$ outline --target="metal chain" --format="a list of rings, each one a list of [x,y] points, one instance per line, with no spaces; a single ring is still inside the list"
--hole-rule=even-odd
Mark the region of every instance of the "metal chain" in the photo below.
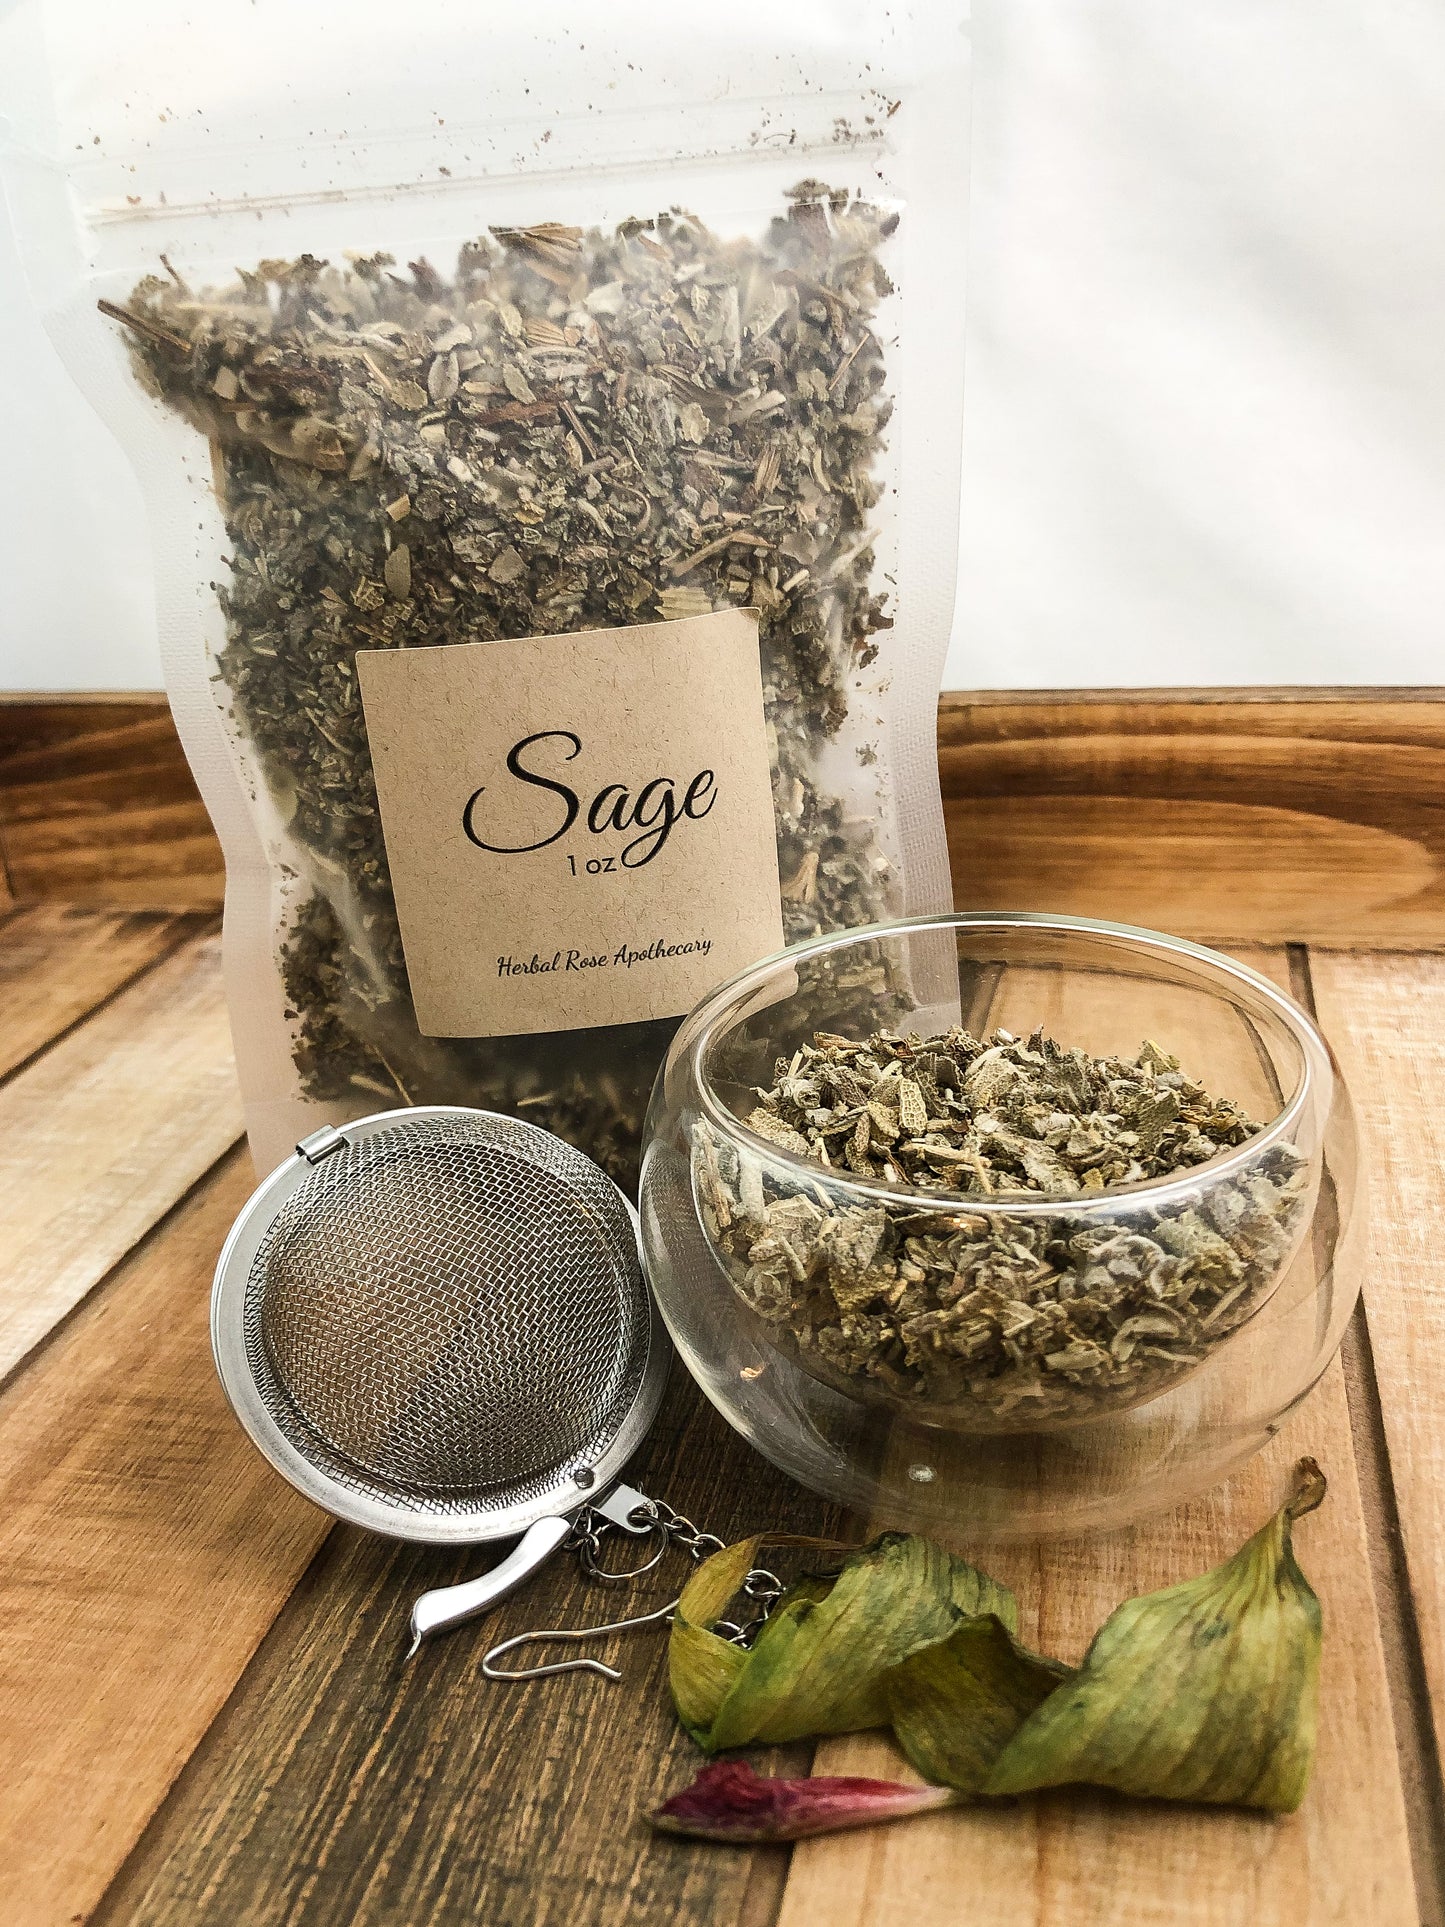
[[[599,1562],[603,1540],[618,1528],[594,1507],[584,1507],[577,1516],[565,1546],[576,1552],[586,1576],[605,1584],[626,1584],[657,1567],[671,1545],[685,1552],[695,1565],[725,1548],[725,1541],[715,1534],[703,1530],[664,1501],[648,1499],[631,1510],[633,1524],[643,1523],[660,1538],[656,1551],[643,1564],[618,1571],[606,1568]],[[746,1648],[758,1634],[784,1589],[783,1582],[769,1570],[756,1568],[748,1573],[740,1592],[757,1610],[743,1621],[719,1621],[712,1630],[732,1644]]]
[[[695,1563],[725,1548],[725,1541],[716,1535],[702,1530],[663,1501],[648,1500],[647,1509],[668,1540],[688,1553]]]
[[[741,1621],[718,1621],[712,1630],[730,1643],[745,1649],[749,1647],[766,1622],[784,1589],[783,1581],[766,1569],[754,1568],[745,1580],[740,1591],[758,1608],[751,1618]]]

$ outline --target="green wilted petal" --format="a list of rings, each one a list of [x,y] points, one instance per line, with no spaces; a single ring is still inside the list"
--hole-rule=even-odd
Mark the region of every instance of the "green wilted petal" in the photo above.
[[[745,1664],[747,1654],[709,1630],[755,1564],[761,1535],[728,1546],[703,1563],[684,1588],[671,1623],[668,1658],[669,1679],[675,1706],[683,1725],[699,1740],[712,1723],[728,1691]]]
[[[731,1686],[748,1661],[748,1653],[710,1631],[757,1562],[760,1551],[768,1546],[791,1545],[838,1553],[848,1550],[831,1541],[790,1535],[757,1535],[720,1550],[698,1568],[681,1594],[671,1625],[668,1658],[670,1687],[679,1718],[700,1745],[707,1745],[707,1732]]]
[[[1295,1496],[1232,1559],[1198,1579],[1128,1602],[1114,1613],[1095,1637],[1080,1671],[1034,1712],[998,1759],[983,1790],[998,1795],[1081,1781],[1132,1794],[1294,1811],[1304,1796],[1314,1753],[1321,1629],[1320,1604],[1292,1556],[1291,1523],[1322,1502],[1326,1482],[1312,1459],[1299,1461]]]
[[[949,1635],[960,1618],[956,1595],[996,1597],[1004,1611],[1014,1611],[1012,1597],[925,1538],[889,1533],[848,1557],[831,1586],[806,1579],[783,1597],[727,1693],[705,1742],[709,1750],[887,1725],[890,1717],[884,1674],[910,1654]]]
[[[956,1609],[967,1618],[990,1614],[996,1617],[1011,1634],[1016,1634],[1018,1619],[1017,1601],[1010,1589],[960,1558],[952,1557],[951,1596]]]
[[[948,1785],[968,1794],[981,1791],[996,1760],[1025,1720],[1071,1674],[1069,1667],[1026,1651],[994,1612],[963,1621],[947,1639],[925,1648],[901,1662],[887,1677],[887,1696],[894,1733],[910,1762],[929,1782]]]

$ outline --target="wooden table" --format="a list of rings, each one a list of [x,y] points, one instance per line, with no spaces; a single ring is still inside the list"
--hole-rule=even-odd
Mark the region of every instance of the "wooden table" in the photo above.
[[[1117,1923],[1445,1922],[1445,1813],[1440,1726],[1445,1704],[1445,1217],[1438,1180],[1445,1154],[1445,957],[1422,951],[1252,946],[1247,955],[1314,1004],[1351,1081],[1372,1169],[1373,1260],[1341,1359],[1264,1455],[1171,1518],[1114,1537],[989,1560],[1019,1591],[1025,1636],[1068,1659],[1121,1598],[1207,1566],[1235,1547],[1279,1502],[1293,1457],[1313,1451],[1331,1478],[1327,1506],[1299,1527],[1298,1552],[1323,1601],[1326,1626],[1320,1755],[1307,1803],[1292,1819],[1142,1806],[1078,1790],[785,1848],[736,1851],[654,1839],[638,1818],[698,1764],[667,1707],[662,1641],[640,1636],[622,1652],[623,1686],[580,1677],[504,1689],[480,1677],[481,1640],[463,1632],[402,1665],[402,1630],[414,1591],[479,1569],[480,1558],[397,1547],[329,1522],[291,1492],[251,1450],[224,1406],[208,1356],[208,1285],[221,1238],[252,1184],[230,1055],[213,912],[107,908],[0,898],[0,1918],[7,1927],[108,1923],[393,1927],[704,1923],[711,1927],[932,1927],[977,1918],[1023,1927]],[[828,1528],[828,1509],[771,1471],[705,1406],[679,1368],[634,1478],[715,1531]],[[492,1622],[496,1634],[608,1617],[612,1606],[561,1560]],[[765,1755],[771,1770],[898,1769],[885,1741],[871,1735]]]

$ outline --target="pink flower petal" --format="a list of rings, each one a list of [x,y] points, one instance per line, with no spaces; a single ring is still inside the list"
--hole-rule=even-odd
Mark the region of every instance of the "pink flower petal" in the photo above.
[[[786,1840],[894,1819],[955,1803],[959,1796],[949,1788],[930,1785],[909,1785],[860,1777],[762,1778],[744,1761],[715,1762],[701,1770],[691,1785],[671,1797],[650,1818],[655,1829],[687,1836],[743,1843]]]

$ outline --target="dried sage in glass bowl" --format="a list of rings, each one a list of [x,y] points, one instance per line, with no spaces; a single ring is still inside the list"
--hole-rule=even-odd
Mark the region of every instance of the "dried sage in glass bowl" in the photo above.
[[[1252,1316],[1284,1273],[1310,1220],[1314,1187],[1309,1162],[1296,1147],[1186,1076],[1175,1057],[1146,1041],[1134,1058],[1096,1057],[1037,1032],[1025,1040],[1001,1030],[979,1039],[958,1028],[928,1039],[878,1032],[861,1042],[824,1032],[782,1060],[735,1137],[700,1120],[693,1135],[693,1183],[704,1229],[738,1295],[769,1335],[814,1376],[857,1397],[906,1404],[914,1418],[978,1430],[1014,1430],[1132,1407],[1177,1383]]]

